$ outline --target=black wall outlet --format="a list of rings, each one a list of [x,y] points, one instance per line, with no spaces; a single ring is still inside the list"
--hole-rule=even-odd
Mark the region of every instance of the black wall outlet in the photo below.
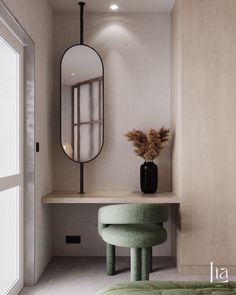
[[[65,243],[68,244],[80,244],[81,242],[81,236],[65,236]]]

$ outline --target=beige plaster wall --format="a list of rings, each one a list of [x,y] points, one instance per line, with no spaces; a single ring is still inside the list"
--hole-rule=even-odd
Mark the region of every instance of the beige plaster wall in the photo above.
[[[142,160],[134,155],[132,145],[126,141],[123,135],[132,128],[148,129],[152,127],[158,128],[164,125],[170,128],[170,14],[146,13],[109,14],[99,13],[97,14],[87,14],[85,18],[85,43],[95,48],[103,59],[105,70],[105,137],[104,148],[97,159],[85,165],[85,190],[139,190],[139,168]],[[67,206],[53,206],[54,255],[105,255],[104,243],[97,236],[97,208],[93,205],[83,206],[83,210],[79,206],[71,205]],[[71,45],[79,42],[79,14],[54,14],[54,46],[55,108],[54,117],[55,127],[54,138],[55,142],[54,151],[54,190],[60,190],[79,191],[79,165],[67,159],[60,147],[60,135],[59,104],[60,100],[59,87],[60,60],[64,51]],[[171,153],[169,147],[157,161],[159,168],[159,191],[171,191]],[[64,236],[71,233],[82,235],[82,245],[72,247],[64,244]],[[162,255],[170,255],[170,240],[156,252]],[[88,227],[93,233],[88,237]]]
[[[52,139],[52,77],[52,36],[53,16],[50,8],[46,0],[35,1],[25,0],[4,0],[4,2],[12,13],[35,43],[35,137],[36,141],[40,142],[40,153],[36,153],[35,164],[35,251],[35,281],[37,281],[50,259],[52,254],[51,247],[52,242],[51,237],[51,209],[41,204],[41,196],[53,190],[52,156],[53,158],[52,149],[53,144]]]
[[[236,82],[236,61],[235,57],[236,45],[236,2],[232,0],[203,0],[199,1],[177,0],[172,16],[173,79],[173,124],[176,128],[175,137],[173,165],[173,176],[174,190],[181,195],[181,229],[179,233],[178,254],[178,267],[184,273],[209,273],[209,264],[211,260],[217,265],[228,266],[231,274],[236,272],[236,257],[235,253],[236,241],[235,237],[236,215],[235,187],[236,171],[236,135],[235,131],[236,119]]]

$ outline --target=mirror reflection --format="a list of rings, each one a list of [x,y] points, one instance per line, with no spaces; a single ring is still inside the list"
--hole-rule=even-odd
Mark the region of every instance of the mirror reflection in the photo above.
[[[61,67],[61,142],[64,152],[73,160],[79,162],[88,162],[95,158],[99,153],[103,144],[103,130],[104,126],[103,113],[103,65],[101,59],[95,50],[85,45],[75,45],[68,49],[62,58]]]

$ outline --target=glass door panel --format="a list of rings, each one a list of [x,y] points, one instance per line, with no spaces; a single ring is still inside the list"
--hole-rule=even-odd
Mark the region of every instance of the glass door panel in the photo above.
[[[5,177],[11,175],[19,174],[19,128],[16,127],[19,126],[19,55],[4,39],[0,37],[0,106],[0,152],[0,177]]]
[[[12,295],[18,294],[23,285],[23,92],[22,82],[23,80],[23,46],[0,20],[0,235],[1,239],[0,244],[0,294],[3,295],[7,294]]]
[[[1,238],[0,249],[0,262],[1,260],[0,269],[0,294],[6,294],[11,288],[19,279],[19,187],[16,187],[0,192],[0,234]]]

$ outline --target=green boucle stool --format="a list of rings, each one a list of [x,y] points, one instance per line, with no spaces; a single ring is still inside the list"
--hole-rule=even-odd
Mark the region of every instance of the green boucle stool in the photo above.
[[[165,205],[153,204],[122,204],[118,205],[111,205],[100,208],[98,214],[98,230],[101,237],[107,244],[107,275],[115,275],[115,246],[126,247],[131,248],[131,281],[149,280],[149,274],[152,270],[152,247],[165,242],[167,238],[167,233],[163,226],[163,222],[168,221],[168,209]]]

